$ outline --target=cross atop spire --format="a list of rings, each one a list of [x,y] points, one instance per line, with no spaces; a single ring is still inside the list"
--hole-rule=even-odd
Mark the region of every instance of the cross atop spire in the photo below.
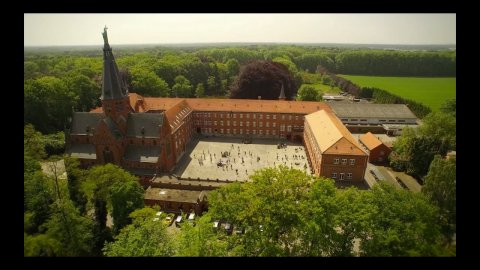
[[[102,34],[103,35],[104,43],[105,48],[108,48],[109,46],[108,42],[107,29],[108,29],[106,25],[105,24],[104,31]]]
[[[121,79],[115,59],[112,53],[112,49],[108,43],[107,28],[105,25],[104,32],[102,33],[104,41],[104,46],[103,50],[104,54],[103,60],[104,60],[103,74],[102,93],[101,100],[117,99],[121,99],[129,96],[125,85]]]

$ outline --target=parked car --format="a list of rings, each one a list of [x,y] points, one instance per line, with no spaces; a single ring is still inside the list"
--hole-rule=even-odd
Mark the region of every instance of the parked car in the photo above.
[[[190,213],[188,216],[187,221],[190,222],[194,227],[195,225],[195,213]]]
[[[168,213],[163,221],[164,223],[167,227],[169,226],[173,223],[174,219],[174,217],[175,215],[171,213],[169,215]]]
[[[245,233],[245,229],[244,229],[241,227],[236,227],[235,230],[235,234],[238,235],[243,235]]]
[[[178,215],[175,221],[176,227],[181,227],[181,226],[183,222],[183,218],[181,214],[179,215]]]
[[[221,224],[220,220],[215,220],[213,223],[213,229],[218,230],[218,229],[221,225]]]
[[[231,223],[230,222],[226,222],[225,225],[225,227],[224,228],[226,233],[230,235],[230,233],[231,235],[233,231],[233,227]]]

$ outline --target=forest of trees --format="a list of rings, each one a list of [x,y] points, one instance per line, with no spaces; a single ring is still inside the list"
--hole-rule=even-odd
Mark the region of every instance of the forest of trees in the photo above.
[[[134,176],[113,165],[98,166],[88,170],[80,169],[78,160],[59,156],[65,152],[64,129],[68,127],[73,111],[88,111],[99,106],[102,70],[102,51],[24,53],[24,256],[354,256],[415,256],[456,255],[451,240],[456,231],[456,158],[444,159],[445,152],[456,149],[456,100],[446,102],[440,112],[430,113],[419,104],[408,103],[413,112],[424,117],[424,125],[417,131],[406,129],[395,145],[390,163],[393,167],[414,175],[426,183],[421,194],[415,194],[381,183],[369,192],[353,188],[344,190],[336,189],[331,180],[313,177],[296,170],[268,168],[253,174],[251,184],[231,184],[211,193],[209,197],[209,211],[199,218],[195,227],[186,224],[177,236],[169,235],[162,223],[155,223],[152,218],[158,210],[143,206],[143,190]],[[312,46],[293,46],[254,45],[245,47],[205,48],[153,48],[142,50],[113,50],[122,75],[130,91],[147,96],[182,97],[229,97],[240,81],[238,76],[251,61],[268,61],[290,75],[287,80],[290,94],[297,93],[300,100],[321,100],[321,93],[304,83],[305,74],[320,73],[322,83],[358,95],[369,95],[378,102],[401,102],[381,90],[360,88],[334,74],[408,76],[455,76],[456,53],[443,51],[431,52],[407,52],[359,49],[320,48]],[[248,229],[244,236],[226,236],[224,232],[211,230],[214,218],[227,220]],[[63,158],[69,176],[65,179],[57,175],[47,175],[41,172],[40,161],[55,169],[56,161]],[[113,219],[114,227],[107,227],[107,212]],[[354,240],[360,242],[358,251],[353,248]]]
[[[416,76],[455,76],[456,64],[456,52],[445,51],[415,52],[392,51],[384,50],[325,48],[310,46],[278,45],[252,45],[244,47],[194,48],[179,48],[157,47],[139,50],[129,49],[114,49],[114,53],[123,78],[131,91],[147,96],[180,97],[227,97],[242,83],[237,81],[241,67],[255,60],[268,60],[281,64],[287,68],[293,79],[286,88],[293,87],[292,91],[296,93],[303,83],[301,73],[316,73],[319,66],[329,70],[335,85],[348,92],[357,96],[361,90],[346,80],[337,78],[334,73],[365,75]],[[30,123],[40,132],[47,134],[63,131],[68,124],[73,111],[88,111],[98,106],[101,89],[102,63],[102,51],[99,49],[94,51],[64,52],[24,52],[24,124]]]
[[[209,211],[196,218],[196,226],[186,222],[177,233],[167,232],[165,223],[154,220],[156,212],[162,210],[157,206],[153,208],[143,206],[143,191],[135,177],[113,165],[98,166],[86,171],[79,169],[76,159],[67,159],[68,180],[42,174],[38,161],[25,155],[24,162],[24,256],[31,256],[455,256],[456,250],[450,239],[455,230],[455,210],[452,206],[456,199],[455,192],[450,191],[455,178],[455,160],[448,160],[449,177],[443,179],[442,160],[437,157],[430,170],[425,193],[414,193],[380,182],[370,191],[360,190],[354,187],[343,189],[336,188],[333,180],[308,175],[301,171],[284,167],[266,168],[256,172],[251,177],[251,182],[229,184],[211,192],[208,197]],[[245,230],[243,235],[229,235],[222,229],[215,230],[212,226],[214,220],[228,221]],[[106,226],[106,212],[113,216],[113,228]],[[450,192],[448,199],[441,196],[446,191]],[[76,198],[72,197],[68,191],[75,191]],[[355,242],[359,243],[358,248],[353,247]]]

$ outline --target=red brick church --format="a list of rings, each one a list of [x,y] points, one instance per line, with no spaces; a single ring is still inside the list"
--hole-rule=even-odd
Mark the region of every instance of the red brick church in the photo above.
[[[104,62],[101,101],[102,106],[89,112],[74,112],[69,135],[67,131],[67,154],[79,158],[82,166],[87,167],[99,164],[113,163],[146,180],[162,172],[171,172],[186,151],[186,146],[195,134],[200,134],[249,138],[253,137],[274,138],[281,138],[304,141],[304,127],[306,122],[309,128],[309,136],[317,137],[332,133],[326,142],[320,142],[320,147],[313,148],[317,141],[312,139],[306,146],[310,157],[316,157],[314,163],[325,163],[321,158],[326,150],[343,138],[342,148],[336,146],[335,155],[350,159],[349,180],[362,181],[368,156],[346,129],[327,104],[320,102],[298,101],[286,101],[283,86],[280,90],[279,100],[204,99],[186,98],[161,98],[145,97],[129,92],[120,76],[105,29],[103,33],[104,42],[103,55]],[[343,167],[334,162],[332,157],[332,164],[328,170],[314,164],[315,173],[329,177],[332,172],[342,174]],[[310,125],[305,116],[323,110],[328,116],[321,121],[313,120]],[[315,126],[318,121],[323,127]]]

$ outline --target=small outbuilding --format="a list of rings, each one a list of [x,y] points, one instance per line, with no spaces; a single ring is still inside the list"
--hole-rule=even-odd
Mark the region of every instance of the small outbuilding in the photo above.
[[[369,153],[369,162],[378,164],[382,164],[388,162],[388,157],[391,152],[392,151],[390,147],[389,147],[381,141],[375,135],[370,132],[369,132],[364,135],[362,135],[359,139],[361,143],[365,146]]]

